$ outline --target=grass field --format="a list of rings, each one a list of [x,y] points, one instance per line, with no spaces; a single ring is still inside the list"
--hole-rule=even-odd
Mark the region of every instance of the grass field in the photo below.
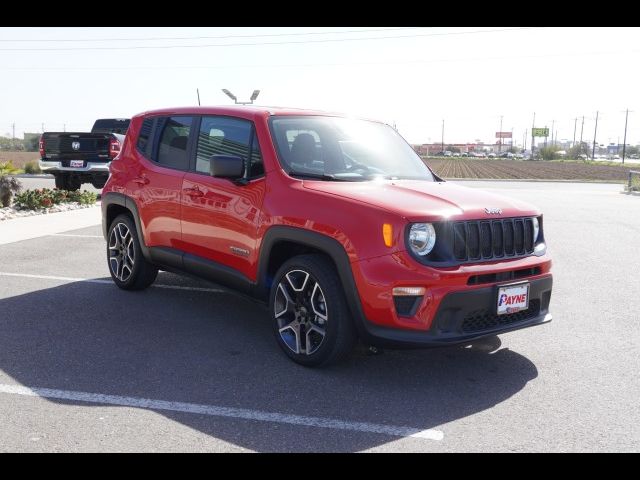
[[[13,163],[14,167],[22,169],[27,161],[37,161],[40,157],[39,152],[16,152],[0,151],[0,164],[10,160]]]
[[[592,162],[588,163],[577,161],[524,161],[505,159],[438,158],[429,158],[424,161],[440,176],[444,178],[471,178],[494,179],[538,179],[604,181],[608,182],[623,183],[627,182],[629,170],[640,170],[640,165],[599,165]]]

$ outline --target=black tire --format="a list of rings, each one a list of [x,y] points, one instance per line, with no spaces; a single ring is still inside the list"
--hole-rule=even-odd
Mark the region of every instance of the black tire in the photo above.
[[[283,264],[276,274],[271,290],[269,309],[276,340],[287,356],[297,363],[309,367],[324,366],[343,361],[352,351],[357,339],[356,333],[340,280],[333,264],[327,257],[319,254],[310,254],[293,257]],[[302,290],[295,292],[294,285]],[[315,287],[314,282],[318,285],[319,291]],[[325,312],[323,318],[319,312]],[[321,338],[320,330],[324,332]]]
[[[92,186],[97,189],[103,189],[105,184],[106,184],[108,177],[93,177],[91,181]]]
[[[158,273],[158,268],[146,260],[143,255],[134,222],[129,215],[121,214],[114,219],[109,228],[107,239],[107,260],[110,274],[115,284],[120,288],[126,290],[139,290],[147,288],[155,281]],[[118,235],[121,237],[122,250],[118,244]],[[124,236],[125,228],[128,233]],[[114,229],[119,229],[115,233]]]
[[[66,190],[71,191],[76,191],[80,189],[82,183],[80,178],[76,176],[68,176],[66,180]]]
[[[58,189],[62,190],[66,190],[67,183],[66,180],[66,176],[64,175],[58,174],[54,176],[55,180],[55,187]]]

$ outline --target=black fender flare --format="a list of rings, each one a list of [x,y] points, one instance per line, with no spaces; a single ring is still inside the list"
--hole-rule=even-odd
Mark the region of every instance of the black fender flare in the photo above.
[[[151,256],[149,248],[145,244],[142,227],[140,221],[139,211],[135,202],[132,198],[124,194],[117,192],[107,192],[101,195],[102,224],[103,234],[106,241],[108,241],[108,232],[109,226],[107,223],[107,213],[110,205],[118,205],[128,210],[132,215],[134,221],[141,250],[145,258],[149,261],[151,261]]]
[[[278,225],[271,227],[265,232],[259,252],[258,275],[254,295],[263,300],[268,300],[270,292],[268,274],[268,266],[271,253],[275,244],[282,241],[286,241],[299,244],[313,248],[326,254],[333,260],[344,291],[346,300],[359,333],[364,336],[366,331],[364,323],[366,322],[348,255],[344,247],[338,240],[323,234],[300,228]]]

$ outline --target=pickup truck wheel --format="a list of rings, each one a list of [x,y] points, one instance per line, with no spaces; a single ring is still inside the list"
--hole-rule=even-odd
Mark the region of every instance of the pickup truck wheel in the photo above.
[[[104,179],[93,179],[91,183],[94,188],[99,189],[103,189],[106,183],[107,179],[106,178]]]
[[[66,179],[66,190],[71,191],[75,191],[80,189],[82,183],[79,177],[69,176]]]
[[[66,181],[66,177],[63,175],[57,174],[59,175],[55,175],[55,187],[58,189],[62,190],[66,190],[66,185],[67,187]]]
[[[305,366],[322,366],[337,362],[345,358],[353,349],[356,339],[355,331],[340,281],[332,263],[322,255],[300,255],[289,260],[280,268],[275,277],[270,298],[270,309],[276,340],[285,353],[294,361]]]
[[[126,290],[140,290],[150,286],[155,280],[159,269],[145,259],[142,253],[135,226],[130,216],[122,214],[115,218],[109,229],[107,248],[107,256],[110,274],[115,284],[120,288]]]

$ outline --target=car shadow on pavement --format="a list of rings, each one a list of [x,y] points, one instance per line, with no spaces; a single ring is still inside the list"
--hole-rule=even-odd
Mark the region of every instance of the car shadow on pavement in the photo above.
[[[235,294],[151,288],[141,292],[124,292],[112,285],[76,282],[0,299],[0,369],[21,385],[27,386],[240,408],[281,413],[428,429],[490,409],[522,390],[529,381],[537,377],[536,365],[518,353],[501,347],[497,336],[465,347],[451,347],[426,350],[401,350],[370,356],[360,347],[346,363],[323,369],[309,369],[294,364],[281,351],[274,340],[264,307]],[[159,414],[211,436],[256,451],[356,451],[379,446],[399,439],[388,435],[224,418],[159,410]],[[159,281],[171,280],[170,274],[161,274]],[[49,400],[65,404],[74,402]]]

